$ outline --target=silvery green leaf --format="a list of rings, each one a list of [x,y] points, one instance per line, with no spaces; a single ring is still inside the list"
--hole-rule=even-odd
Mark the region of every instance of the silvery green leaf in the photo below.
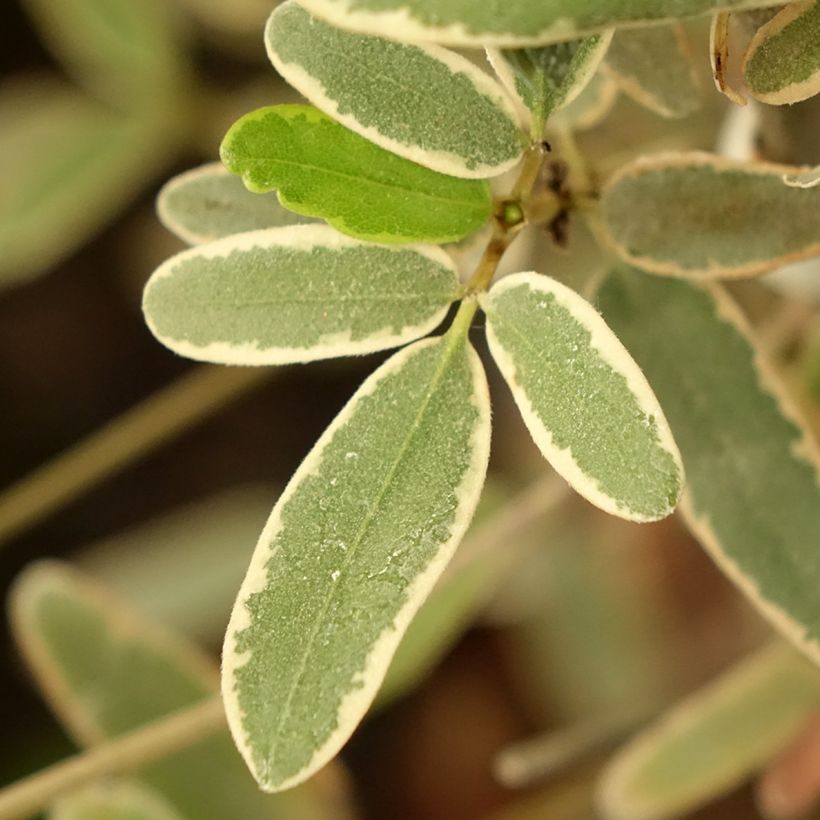
[[[301,782],[331,759],[350,736],[375,696],[402,636],[469,525],[484,478],[489,451],[489,404],[485,377],[478,357],[463,337],[451,334],[419,342],[397,353],[368,378],[306,457],[276,505],[261,536],[233,612],[223,648],[223,694],[231,730],[243,756],[263,789],[274,792]]]
[[[650,521],[665,517],[674,510],[682,490],[683,476],[679,455],[661,408],[641,371],[593,307],[572,290],[538,273],[517,273],[503,279],[478,300],[487,315],[487,333],[490,350],[510,388],[535,443],[554,468],[582,496],[605,511],[632,521]]]
[[[269,55],[278,72],[318,108],[361,136],[392,152],[441,173],[468,178],[493,177],[512,167],[521,157],[524,145],[512,105],[500,85],[462,56],[436,46],[416,46],[336,28],[311,14],[293,0],[287,0],[272,13],[264,34]]]
[[[737,585],[782,634],[820,663],[820,613],[817,606],[817,578],[820,574],[820,492],[818,477],[820,454],[780,384],[752,342],[750,332],[740,312],[717,285],[705,286],[682,280],[647,276],[627,268],[613,272],[598,291],[599,305],[608,322],[648,376],[663,406],[681,451],[688,481],[681,510],[689,527],[722,570]]]
[[[336,25],[359,31],[416,42],[434,42],[458,46],[492,46],[512,48],[541,45],[573,39],[616,26],[629,26],[706,14],[715,10],[752,8],[775,5],[771,0],[675,0],[664,2],[656,0],[598,0],[582,3],[575,0],[508,0],[504,3],[484,3],[471,0],[301,0],[310,11]]]
[[[462,293],[452,261],[443,250],[432,246],[378,246],[347,238],[326,225],[304,225],[243,233],[184,251],[163,263],[147,283],[142,304],[149,328],[160,341],[175,352],[193,359],[230,364],[255,365],[281,364],[368,353],[400,345],[429,333],[442,321],[450,304]]]
[[[315,220],[292,212],[281,205],[275,195],[262,195],[250,192],[241,181],[219,162],[213,162],[177,175],[166,183],[158,194],[157,210],[160,220],[166,228],[188,244],[200,244],[235,234],[254,230],[307,223]]]
[[[612,109],[618,97],[618,86],[611,78],[599,70],[591,79],[587,85],[575,99],[556,112],[552,119],[552,124],[558,127],[578,131],[594,128],[605,119]]]
[[[157,793],[136,781],[124,780],[111,780],[97,782],[59,798],[49,810],[47,814],[48,820],[184,820],[180,814]]]
[[[606,57],[605,66],[621,90],[636,101],[664,117],[673,119],[686,117],[700,107],[700,94],[685,32],[679,23],[669,25],[655,26],[636,29],[622,29],[616,33]]]
[[[725,278],[747,276],[768,272],[786,263],[820,253],[820,186],[802,188],[784,183],[783,177],[801,170],[772,164],[735,162],[702,152],[667,153],[639,159],[618,171],[602,192],[602,209],[611,246],[623,259],[649,272],[696,278]]]
[[[743,75],[752,96],[765,103],[777,105],[796,103],[820,93],[820,2],[816,0],[805,0],[789,4],[758,30],[749,45],[743,60]]]
[[[16,581],[10,596],[11,624],[16,640],[40,688],[64,727],[82,747],[93,747],[179,709],[214,696],[219,678],[211,658],[197,647],[126,609],[103,588],[63,563],[48,561],[30,565]],[[289,794],[273,797],[262,794],[250,778],[225,729],[188,748],[139,769],[134,775],[140,782],[161,793],[187,820],[223,820],[236,817],[262,820],[338,820],[340,796],[326,794],[318,783],[308,784]]]
[[[820,672],[787,646],[778,644],[767,648],[748,658],[678,704],[619,751],[605,770],[599,788],[599,809],[604,820],[668,820],[684,816],[737,787],[780,751],[799,729],[801,724],[820,704]]]
[[[242,178],[249,189],[260,193],[276,189],[282,205],[301,214],[322,217],[340,232],[365,240],[389,243],[426,242],[439,243],[458,241],[488,222],[492,211],[492,195],[487,181],[460,179],[433,171],[377,146],[308,105],[280,105],[262,108],[243,117],[233,125],[222,144],[221,153],[225,165]]]

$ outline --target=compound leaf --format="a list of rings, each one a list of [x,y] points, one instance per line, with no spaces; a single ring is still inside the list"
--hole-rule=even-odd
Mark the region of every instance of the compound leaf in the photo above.
[[[281,105],[264,108],[244,116],[230,129],[222,145],[221,154],[226,167],[242,177],[250,191],[267,192],[276,189],[283,206],[306,215],[322,217],[341,232],[367,241],[392,243],[421,242],[441,243],[458,241],[486,223],[492,212],[492,197],[487,181],[462,179],[440,174],[383,149],[309,106]]]
[[[447,336],[421,341],[394,355],[364,383],[305,459],[275,507],[259,541],[230,622],[223,652],[223,693],[233,737],[263,789],[276,792],[304,780],[336,754],[361,719],[376,694],[403,633],[449,559],[472,517],[484,479],[489,451],[489,405],[486,382],[479,359],[464,338]]]
[[[636,522],[661,519],[673,512],[682,490],[683,476],[679,455],[659,404],[637,365],[591,305],[570,289],[538,273],[517,273],[503,279],[479,300],[487,316],[487,335],[491,352],[510,388],[535,443],[554,468],[586,499],[608,512]]]
[[[398,346],[428,333],[442,321],[450,304],[462,295],[455,268],[445,252],[433,246],[400,247],[371,245],[345,237],[324,225],[304,225],[243,233],[184,251],[163,263],[148,281],[142,305],[149,328],[160,341],[175,352],[190,358],[219,363],[248,365],[281,364],[361,354]]]
[[[352,130],[381,147],[434,170],[459,177],[476,178],[495,176],[514,166],[522,154],[523,144],[512,105],[499,85],[465,58],[439,47],[415,46],[338,29],[311,15],[293,0],[287,0],[273,12],[266,28],[265,38],[269,56],[279,73],[317,107]]]
[[[699,152],[662,154],[635,161],[616,173],[603,190],[602,205],[609,240],[621,258],[649,272],[697,278],[740,277],[763,273],[793,261],[820,253],[820,186],[803,188],[787,184],[783,178],[801,169],[762,163],[742,163]]]

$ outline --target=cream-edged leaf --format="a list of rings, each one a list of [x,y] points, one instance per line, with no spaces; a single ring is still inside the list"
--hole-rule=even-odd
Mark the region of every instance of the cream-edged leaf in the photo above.
[[[496,82],[462,56],[435,46],[415,46],[338,29],[309,13],[293,0],[287,0],[273,12],[266,28],[265,39],[269,57],[280,74],[318,108],[352,130],[381,147],[434,170],[457,177],[478,178],[498,175],[516,164],[524,148],[512,104]]]
[[[211,658],[194,645],[126,609],[102,587],[63,563],[48,561],[30,565],[16,581],[10,596],[10,617],[15,638],[40,688],[67,731],[82,746],[101,747],[105,741],[216,694],[218,675]],[[194,745],[139,769],[133,776],[162,794],[187,820],[223,820],[236,817],[258,820],[336,820],[342,814],[339,797],[326,794],[319,784],[308,784],[292,793],[272,798],[261,793],[247,772],[225,729]]]
[[[634,29],[623,29],[616,32],[605,59],[605,67],[623,92],[642,105],[664,117],[674,119],[686,117],[700,107],[699,90],[684,29],[678,22],[673,24]]]
[[[662,411],[642,372],[594,308],[571,289],[545,276],[530,272],[508,275],[479,300],[487,316],[487,334],[491,352],[510,388],[534,441],[552,466],[584,497],[607,512],[636,522],[661,519],[673,512],[682,491],[683,473],[678,452]]]
[[[594,128],[604,120],[612,109],[618,97],[619,90],[617,85],[613,79],[599,70],[575,99],[567,104],[553,115],[551,124],[558,127],[575,131],[580,131]]]
[[[442,243],[458,241],[488,222],[492,211],[492,195],[487,181],[462,179],[435,172],[378,146],[308,105],[280,105],[263,108],[242,117],[229,131],[222,144],[221,155],[227,167],[241,176],[251,191],[266,192],[276,188],[280,202],[293,211],[322,218],[342,233],[373,242],[397,243],[420,242]]]
[[[779,105],[796,103],[820,93],[820,0],[804,0],[789,4],[758,30],[750,43],[743,60],[743,72],[746,83],[752,96],[765,103]]]
[[[315,0],[302,0],[303,4],[315,14],[340,27],[415,42],[433,42],[457,46],[491,46],[512,48],[541,45],[568,40],[616,26],[631,26],[705,14],[720,9],[740,9],[776,5],[770,0],[650,0],[598,0],[582,2],[575,0],[508,0],[503,3],[482,3],[475,0]]]
[[[48,820],[186,820],[163,798],[156,792],[136,781],[122,780],[101,781],[59,798],[49,810],[47,814]]]
[[[598,291],[598,302],[607,321],[642,367],[662,403],[679,446],[687,475],[687,490],[680,508],[689,527],[720,567],[784,636],[820,663],[820,612],[817,606],[817,578],[820,573],[820,490],[817,479],[820,454],[778,381],[755,346],[741,314],[719,287],[644,275],[625,268],[612,273]]]
[[[201,244],[242,232],[313,222],[312,218],[297,214],[283,207],[275,195],[263,195],[250,192],[240,179],[218,162],[212,162],[177,175],[167,182],[159,192],[157,200],[157,213],[164,226],[189,245]]]
[[[364,383],[306,457],[276,505],[261,536],[229,624],[223,652],[223,691],[230,727],[239,748],[263,789],[274,792],[303,781],[333,757],[350,736],[375,696],[402,635],[448,561],[472,517],[484,479],[489,451],[489,403],[485,377],[478,357],[463,337],[449,335],[419,342],[394,355]]]
[[[605,770],[599,788],[599,809],[604,820],[669,820],[683,816],[738,786],[781,750],[799,729],[801,724],[820,704],[820,672],[787,646],[778,644],[765,649],[743,661],[678,704],[619,751]]]
[[[786,184],[782,178],[805,169],[762,163],[738,162],[699,152],[661,154],[635,161],[617,172],[602,191],[602,209],[610,244],[624,260],[650,272],[692,278],[725,278],[750,276],[770,271],[787,263],[820,253],[820,186],[802,188]]]
[[[442,321],[450,304],[462,295],[455,268],[445,252],[433,246],[377,246],[346,237],[326,225],[304,225],[243,233],[184,251],[163,263],[148,281],[143,298],[144,315],[152,332],[165,346],[189,358],[227,364],[256,365],[283,364],[367,353],[398,346],[430,332]]]

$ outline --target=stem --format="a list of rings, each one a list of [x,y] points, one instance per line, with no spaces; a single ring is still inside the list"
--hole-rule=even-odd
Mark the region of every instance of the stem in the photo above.
[[[157,392],[15,484],[0,496],[0,544],[68,503],[103,480],[141,458],[182,431],[211,415],[255,385],[259,385],[274,372],[267,368],[225,368],[208,366],[198,367],[167,387]]]
[[[98,747],[63,760],[0,791],[0,820],[22,820],[35,814],[51,804],[55,798],[89,781],[100,777],[129,771],[188,747],[208,737],[225,726],[225,714],[221,698],[217,695],[209,699],[140,727]]]

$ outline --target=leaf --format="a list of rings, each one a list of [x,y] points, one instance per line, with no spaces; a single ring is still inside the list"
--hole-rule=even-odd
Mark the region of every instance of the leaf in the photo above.
[[[536,273],[519,273],[507,277],[478,299],[487,316],[487,335],[491,352],[511,390],[535,443],[557,472],[583,497],[607,512],[636,522],[663,519],[674,510],[682,489],[683,475],[678,453],[662,411],[641,372],[595,310],[575,292],[557,282]]]
[[[516,126],[514,109],[500,86],[465,58],[438,47],[414,46],[335,28],[312,16],[293,0],[287,0],[273,12],[266,27],[265,38],[269,57],[280,74],[318,108],[373,143],[428,168],[457,177],[478,178],[499,175],[517,163],[523,152],[523,137]]]
[[[802,169],[763,163],[741,163],[698,152],[661,154],[632,162],[613,176],[602,192],[602,209],[611,246],[625,260],[649,272],[694,278],[741,277],[767,272],[789,262],[820,253],[820,187],[803,189],[785,184],[782,177]]]
[[[368,353],[400,345],[429,333],[442,321],[450,304],[462,295],[453,263],[443,250],[432,246],[398,247],[370,245],[340,235],[326,225],[304,225],[240,234],[179,253],[161,265],[146,284],[143,305],[146,321],[158,340],[175,352],[193,359],[230,364],[255,365],[281,364]]]
[[[539,48],[508,50],[487,49],[487,56],[500,80],[518,103],[528,120],[533,117],[543,125],[553,113],[567,105],[577,98],[593,77],[612,39],[612,32],[608,31],[598,35]]]
[[[777,105],[790,104],[801,101],[820,93],[820,2],[816,0],[802,0],[788,5],[758,30],[748,47],[743,62],[743,74],[752,96],[765,103]]]
[[[674,0],[662,3],[657,0],[598,0],[580,3],[576,0],[507,0],[503,3],[484,3],[473,0],[449,0],[445,3],[435,0],[301,0],[304,6],[330,23],[356,31],[394,37],[399,34],[403,40],[414,42],[434,42],[466,47],[491,46],[512,48],[541,45],[572,39],[615,26],[628,26],[705,14],[718,9],[739,9],[775,5],[771,0]]]
[[[820,663],[820,615],[818,611],[816,579],[820,573],[820,492],[817,469],[820,460],[782,388],[752,344],[748,328],[738,310],[717,286],[703,286],[680,280],[647,277],[626,268],[610,275],[599,291],[599,304],[606,318],[648,376],[663,405],[682,454],[689,484],[681,508],[688,526],[717,563],[782,634]]]
[[[157,153],[160,133],[144,122],[110,113],[61,84],[28,82],[0,89],[0,224],[0,283],[7,285],[26,280],[46,271],[78,247],[114,217],[167,158],[162,152]]]
[[[660,820],[682,816],[736,787],[781,749],[799,728],[803,720],[820,705],[820,676],[815,668],[783,645],[774,645],[750,657],[683,701],[620,750],[604,772],[599,789],[599,808],[605,820]]]
[[[664,117],[674,119],[686,117],[698,109],[700,105],[699,90],[690,55],[685,32],[679,22],[671,25],[655,26],[639,29],[619,30],[615,35],[605,60],[605,67],[618,84],[621,90],[637,102]]]
[[[263,193],[277,188],[279,200],[287,208],[306,215],[323,217],[340,232],[365,240],[390,243],[419,242],[445,243],[460,240],[486,223],[492,213],[492,195],[486,181],[459,179],[441,174],[386,151],[307,105],[280,105],[260,109],[241,118],[229,131],[220,150],[225,166],[242,177],[249,190]]]
[[[376,694],[403,633],[443,569],[471,520],[484,479],[489,451],[489,405],[486,382],[479,359],[466,340],[450,333],[441,338],[421,341],[397,353],[368,378],[313,448],[277,503],[262,534],[234,610],[223,648],[223,695],[232,732],[242,754],[264,790],[277,791],[301,782],[332,758],[354,730]]]
[[[16,581],[9,600],[13,633],[38,683],[61,722],[82,746],[93,746],[214,694],[218,678],[210,659],[191,644],[128,611],[100,587],[66,565],[51,561],[32,564]],[[139,780],[160,792],[189,820],[223,820],[230,817],[279,820],[337,820],[333,804],[316,785],[308,785],[290,794],[273,798],[261,794],[238,757],[226,730],[139,770]]]
[[[235,234],[255,230],[314,222],[309,218],[295,214],[281,205],[275,196],[268,196],[251,193],[240,180],[219,162],[205,164],[176,176],[167,182],[158,194],[157,209],[160,220],[167,229],[190,245],[200,244]]]
[[[577,98],[560,109],[553,117],[552,124],[558,127],[578,131],[594,128],[607,117],[614,105],[618,96],[618,88],[615,82],[608,76],[599,71],[593,77]]]
[[[24,4],[42,32],[45,42],[67,69],[80,83],[119,107],[129,108],[150,106],[155,109],[163,98],[174,98],[180,89],[184,67],[167,5],[159,0],[141,0],[137,3],[127,0],[25,0]]]
[[[159,794],[135,782],[128,780],[99,781],[60,798],[48,812],[48,820],[184,820]]]
[[[745,106],[747,101],[744,95],[731,83],[730,60],[730,20],[732,16],[729,12],[720,12],[713,15],[710,26],[710,60],[715,88],[737,106]]]

